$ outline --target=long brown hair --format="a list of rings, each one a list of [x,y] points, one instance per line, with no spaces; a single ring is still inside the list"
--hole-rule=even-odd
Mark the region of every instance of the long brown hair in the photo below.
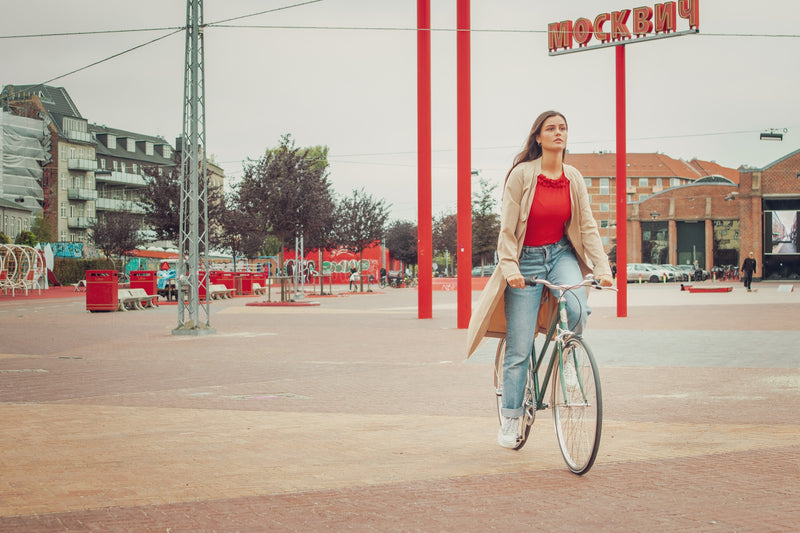
[[[562,117],[567,125],[567,121],[563,114],[553,110],[549,110],[540,114],[533,123],[531,130],[526,142],[525,147],[520,153],[515,156],[512,166],[506,177],[506,181],[515,167],[521,163],[535,160],[542,156],[542,150],[541,145],[536,142],[536,138],[541,132],[544,122],[548,119],[555,116]],[[562,157],[566,157],[566,146],[565,146]]]

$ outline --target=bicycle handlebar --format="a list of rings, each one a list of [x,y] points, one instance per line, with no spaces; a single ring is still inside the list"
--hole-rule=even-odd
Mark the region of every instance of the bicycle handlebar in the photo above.
[[[601,286],[599,281],[593,278],[593,277],[590,273],[586,278],[579,283],[574,285],[558,285],[550,283],[548,280],[534,277],[525,279],[525,285],[532,286],[539,284],[544,285],[552,290],[556,290],[562,292],[568,291],[579,287],[590,286],[600,290],[610,290],[617,291],[618,289],[614,287],[607,287]]]

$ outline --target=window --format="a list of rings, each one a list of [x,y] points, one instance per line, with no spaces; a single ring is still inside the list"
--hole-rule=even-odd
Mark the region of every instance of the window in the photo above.
[[[67,147],[66,145],[61,145],[60,148],[60,159],[63,160],[67,160],[68,156]]]
[[[609,225],[609,221],[607,220],[601,220],[600,223],[600,227],[603,228],[607,228]]]
[[[135,174],[139,174],[139,168],[137,164],[133,163],[132,166],[132,173]]]
[[[104,170],[107,168],[107,160],[104,158],[100,160],[100,168]]]
[[[76,216],[75,207],[74,205],[70,205],[69,207],[70,217],[74,217],[73,218]]]
[[[599,182],[600,190],[600,194],[601,194],[605,195],[610,194],[610,179],[608,178],[600,178]]]
[[[639,187],[647,187],[649,186],[649,182],[648,178],[639,178]]]
[[[62,242],[66,242],[67,238],[67,234],[66,230],[62,230],[60,234],[60,241]]]
[[[120,162],[120,171],[124,173],[126,172],[127,166],[125,162]]]
[[[116,136],[109,134],[106,136],[107,140],[107,147],[110,149],[116,149]]]
[[[586,187],[589,188],[592,186],[592,179],[590,178],[584,178],[585,184]]]
[[[113,162],[113,170],[115,171],[119,171],[119,161],[115,160]]]
[[[74,147],[70,147],[69,150],[69,158],[71,159],[75,159],[76,157],[76,150]]]
[[[626,181],[628,189],[629,188],[633,185],[632,184],[631,178],[627,178]]]
[[[171,147],[167,146],[169,145],[164,145],[163,148],[163,157],[169,159],[171,159],[172,155]]]
[[[66,173],[62,172],[60,178],[60,187],[62,190],[67,188],[67,178]]]
[[[681,182],[679,178],[670,178],[670,187],[677,187],[681,185]]]
[[[645,194],[641,194],[640,196],[639,194],[639,200],[640,202],[646,200],[648,197],[649,196]]]
[[[657,178],[656,181],[656,185],[659,189],[660,188],[662,187],[662,178]]]
[[[600,211],[603,212],[608,212],[610,211],[610,207],[608,203],[601,203],[600,206]]]
[[[65,202],[61,202],[60,205],[60,217],[63,218],[67,216],[67,203]]]
[[[84,152],[83,148],[79,148],[78,151],[78,159],[84,159]]]

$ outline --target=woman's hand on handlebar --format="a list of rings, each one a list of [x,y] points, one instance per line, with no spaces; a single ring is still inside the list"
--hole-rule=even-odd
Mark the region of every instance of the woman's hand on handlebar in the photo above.
[[[511,276],[507,279],[508,285],[513,288],[525,288],[525,278],[520,274],[515,274]]]
[[[613,286],[613,278],[609,275],[600,275],[597,279],[601,287],[609,287]]]

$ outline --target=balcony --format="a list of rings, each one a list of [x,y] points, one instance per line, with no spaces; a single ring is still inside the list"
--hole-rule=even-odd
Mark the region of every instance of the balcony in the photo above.
[[[96,223],[96,218],[92,217],[69,217],[67,220],[68,227],[73,228],[86,229],[91,227]]]
[[[92,142],[92,137],[90,133],[85,132],[70,130],[66,130],[65,134],[68,139],[77,141],[86,142]]]
[[[134,213],[143,214],[145,211],[143,207],[136,201],[128,201],[111,198],[97,198],[95,205],[95,210],[120,211],[128,211]]]
[[[97,164],[95,160],[85,159],[74,159],[70,158],[68,161],[68,169],[73,170],[92,171],[96,170],[96,166]]]
[[[81,200],[85,201],[92,200],[96,200],[98,196],[97,191],[93,189],[79,188],[69,188],[67,191],[68,195],[68,199],[73,200]]]
[[[95,177],[96,182],[104,182],[116,184],[141,187],[145,187],[145,180],[143,176],[136,174],[114,171],[101,170],[96,172]]]

